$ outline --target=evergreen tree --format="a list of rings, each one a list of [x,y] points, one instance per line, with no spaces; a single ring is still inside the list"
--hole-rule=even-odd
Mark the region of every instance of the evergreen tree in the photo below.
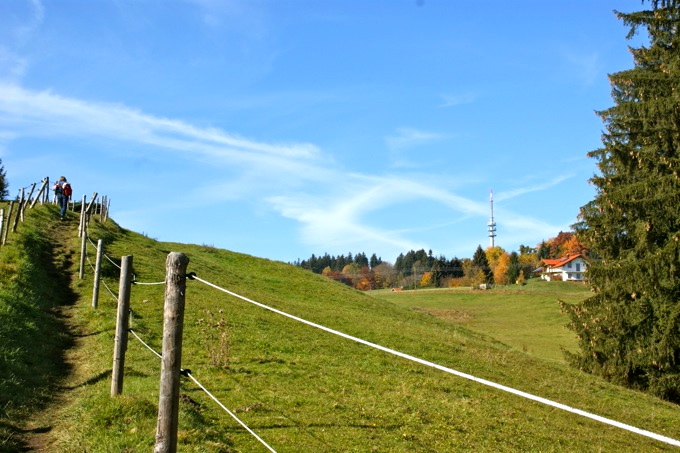
[[[382,264],[382,259],[378,257],[377,256],[375,253],[373,253],[370,258],[370,260],[369,264],[371,269],[373,269]]]
[[[369,265],[369,261],[365,253],[361,252],[355,255],[355,261],[353,261],[361,267],[359,268],[368,267]]]
[[[473,275],[480,271],[484,273],[484,283],[493,283],[493,276],[486,254],[480,244],[474,254],[472,260],[472,265]]]
[[[507,272],[507,279],[510,284],[515,284],[520,274],[521,269],[521,265],[519,260],[519,256],[517,252],[513,251],[510,255],[509,266]]]
[[[448,267],[449,275],[455,278],[459,278],[464,276],[463,263],[459,258],[455,257],[449,262]]]
[[[633,48],[634,68],[610,75],[614,106],[598,113],[606,124],[602,147],[589,153],[590,157],[597,159],[599,171],[591,180],[596,189],[595,199],[582,207],[575,227],[578,237],[600,258],[592,262],[587,274],[595,294],[580,305],[562,304],[571,317],[570,327],[578,334],[580,352],[569,356],[571,362],[580,368],[626,386],[647,391],[662,398],[680,403],[680,175],[680,4],[680,0],[651,0],[651,10],[616,14],[630,28],[629,39],[640,29],[646,30],[650,41],[648,47]]]
[[[0,158],[0,199],[7,199],[9,193],[8,190],[9,184],[6,178],[6,172],[3,165],[2,166],[2,161]]]

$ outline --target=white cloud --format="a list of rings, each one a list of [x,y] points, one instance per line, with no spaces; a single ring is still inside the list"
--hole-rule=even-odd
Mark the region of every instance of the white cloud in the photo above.
[[[386,145],[390,153],[390,158],[392,167],[415,167],[422,165],[417,155],[415,159],[411,157],[411,150],[444,139],[445,135],[437,133],[410,128],[401,128],[396,130],[396,134],[385,138]]]
[[[27,135],[76,136],[104,137],[111,140],[150,145],[165,151],[172,150],[192,153],[220,164],[260,165],[274,167],[280,170],[300,171],[321,160],[323,156],[316,146],[304,143],[272,144],[254,141],[231,134],[215,128],[199,128],[181,121],[151,116],[120,105],[93,103],[58,96],[48,91],[38,92],[26,90],[15,85],[0,83],[0,128],[11,126],[12,130]]]
[[[590,85],[599,80],[604,68],[602,61],[597,53],[577,53],[573,51],[566,51],[564,54],[567,64],[573,68],[578,78],[582,80],[585,84]]]
[[[236,31],[242,35],[247,36],[253,39],[260,39],[266,35],[267,29],[266,10],[256,0],[187,0],[196,6],[201,13],[201,19],[206,26],[213,28],[218,28],[222,27]]]
[[[0,34],[0,79],[15,81],[20,80],[26,73],[30,65],[30,59],[17,53],[19,49],[23,48],[33,37],[35,33],[43,24],[45,15],[45,9],[42,3],[38,0],[32,0],[27,4],[28,8],[25,14],[15,14],[10,17],[18,22],[15,24],[10,23],[10,18],[4,18],[2,25],[4,29],[2,34]]]
[[[441,96],[443,100],[442,104],[439,105],[439,107],[444,108],[452,107],[460,105],[469,104],[475,101],[477,97],[476,95],[470,92],[465,93],[455,94],[442,94]]]
[[[424,243],[408,238],[415,230],[405,230],[394,224],[370,226],[373,213],[390,207],[395,209],[410,202],[433,201],[442,205],[442,209],[451,211],[451,216],[464,217],[485,216],[488,212],[488,206],[484,203],[476,202],[439,188],[403,177],[375,177],[354,174],[340,189],[339,193],[312,195],[306,194],[270,197],[267,201],[284,216],[295,220],[302,224],[302,240],[314,247],[325,250],[334,249],[347,249],[351,246],[363,245],[363,250],[379,251],[386,250],[390,252],[424,248]],[[410,216],[406,213],[404,219]]]
[[[542,191],[550,188],[560,183],[573,177],[573,174],[567,174],[563,175],[560,175],[550,180],[535,185],[515,189],[494,194],[494,199],[497,201],[501,201],[513,198],[528,193]]]
[[[396,135],[386,137],[385,140],[390,150],[400,150],[423,145],[444,138],[442,134],[425,131],[409,128],[399,128]]]
[[[156,208],[171,213],[174,203],[198,203],[213,204],[228,201],[252,200],[253,204],[262,203],[282,216],[299,222],[301,241],[314,248],[324,250],[361,250],[375,252],[391,258],[393,253],[427,247],[417,238],[428,237],[421,232],[445,228],[447,216],[453,223],[488,217],[488,203],[467,198],[453,192],[434,175],[377,176],[343,172],[315,145],[304,143],[273,144],[247,139],[216,128],[201,128],[182,121],[148,115],[125,106],[90,102],[59,96],[48,91],[36,92],[13,85],[0,83],[0,140],[8,140],[20,136],[76,137],[80,140],[91,136],[126,145],[114,149],[132,147],[135,158],[151,159],[172,153],[175,158],[194,162],[197,158],[219,169],[229,170],[229,176],[222,179],[220,173],[207,170],[211,179],[202,174],[194,177],[199,180],[189,193],[182,194]],[[379,211],[390,210],[397,212],[412,203],[437,203],[444,214],[437,222],[413,227],[407,215],[402,225],[380,221]],[[529,218],[503,213],[509,236],[543,237],[556,228]],[[400,129],[397,135],[389,138],[390,146],[398,150],[405,150],[443,138],[441,134],[411,129]],[[518,189],[498,195],[500,200],[547,188],[564,180],[565,175],[539,185]],[[119,215],[134,218],[135,212],[124,211]],[[139,184],[152,184],[151,177]],[[329,181],[342,181],[342,184],[325,184]]]

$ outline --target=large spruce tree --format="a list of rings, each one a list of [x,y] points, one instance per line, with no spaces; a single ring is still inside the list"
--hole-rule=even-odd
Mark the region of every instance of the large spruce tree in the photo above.
[[[621,384],[646,391],[671,401],[680,402],[680,37],[680,0],[652,0],[646,3],[652,9],[631,13],[615,13],[630,29],[629,38],[644,29],[649,37],[648,45],[630,49],[634,59],[634,68],[610,75],[614,106],[598,113],[606,125],[601,148],[589,153],[590,157],[597,159],[599,171],[591,180],[596,189],[595,199],[582,208],[575,228],[580,239],[588,245],[596,257],[587,273],[594,295],[579,305],[562,304],[571,317],[570,327],[579,335],[580,352],[569,355],[571,362],[584,370]]]
[[[2,200],[6,199],[9,193],[8,190],[9,184],[6,177],[6,172],[3,165],[2,166],[2,161],[0,158],[0,200]]]

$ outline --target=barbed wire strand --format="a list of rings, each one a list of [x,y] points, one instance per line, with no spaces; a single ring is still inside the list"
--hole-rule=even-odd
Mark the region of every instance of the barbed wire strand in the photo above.
[[[414,362],[437,369],[444,372],[528,399],[616,427],[676,446],[680,446],[680,441],[601,416],[538,396],[500,384],[453,369],[370,342],[295,316],[245,297],[197,277],[194,273],[190,273],[187,278],[196,280],[208,286],[265,309],[302,323],[353,341]]]
[[[271,452],[275,453],[277,452],[244,423],[231,411],[225,406],[193,376],[190,370],[186,369],[182,369],[182,374],[188,377],[201,389],[237,422]],[[144,345],[148,349],[159,358],[162,360],[162,355],[155,350],[141,339],[133,329],[128,329],[128,331]]]

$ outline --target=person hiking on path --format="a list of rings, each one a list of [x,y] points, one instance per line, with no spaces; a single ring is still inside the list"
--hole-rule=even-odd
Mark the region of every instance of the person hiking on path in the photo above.
[[[60,207],[60,217],[63,221],[65,215],[72,192],[71,186],[70,185],[65,177],[61,176],[57,182],[55,183],[53,188],[55,193],[58,204]]]

